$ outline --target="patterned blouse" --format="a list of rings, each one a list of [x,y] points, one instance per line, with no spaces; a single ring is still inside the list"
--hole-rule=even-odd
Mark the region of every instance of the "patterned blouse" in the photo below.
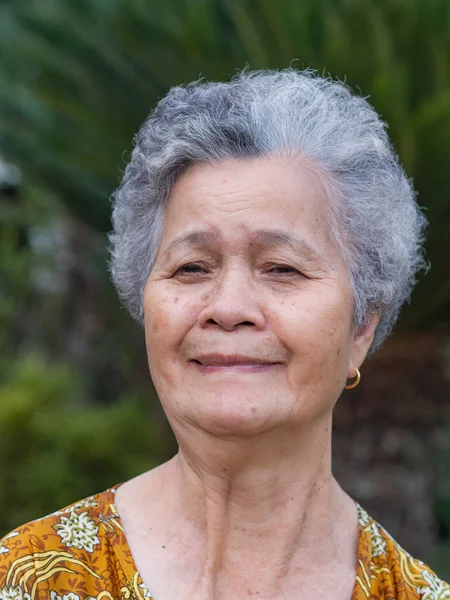
[[[114,502],[116,487],[81,501],[51,515],[27,524],[15,530],[0,541],[0,600],[137,600],[152,599],[151,593],[142,580],[135,566]],[[351,600],[450,600],[450,585],[441,580],[422,562],[413,558],[394,541],[389,534],[358,505],[359,521],[359,535],[357,573]]]

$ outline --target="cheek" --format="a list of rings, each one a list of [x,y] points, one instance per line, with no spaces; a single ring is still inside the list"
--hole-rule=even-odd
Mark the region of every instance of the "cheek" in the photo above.
[[[145,296],[144,305],[145,337],[149,369],[152,379],[161,402],[165,405],[164,399],[173,395],[174,391],[183,388],[183,371],[179,367],[183,357],[183,343],[190,330],[195,325],[200,308],[187,302],[181,294],[173,293],[161,286],[154,285]],[[170,406],[166,405],[164,409],[170,413]]]
[[[167,359],[167,355],[176,344],[178,339],[183,335],[183,319],[167,306],[167,302],[152,303],[145,311],[145,337],[149,362],[152,363]]]
[[[176,360],[176,349],[179,345],[179,339],[183,337],[182,327],[174,312],[179,304],[172,301],[171,306],[167,300],[157,299],[153,295],[146,298],[144,311],[145,317],[145,338],[149,370],[154,384],[160,395],[167,386],[171,388],[176,383],[174,364]]]
[[[291,361],[287,373],[289,387],[297,397],[303,399],[298,405],[298,409],[303,412],[308,410],[328,413],[341,392],[345,382],[350,344],[348,329],[345,324],[349,320],[346,315],[341,314],[340,319],[336,313],[318,315],[316,311],[300,311],[296,319],[291,321],[291,327],[278,334],[280,338],[291,353]]]
[[[150,365],[169,360],[173,363],[177,351],[182,343],[185,336],[195,323],[201,307],[188,302],[179,294],[166,289],[163,285],[153,284],[147,287],[144,299],[144,315],[146,344]]]
[[[312,369],[315,363],[318,367],[326,362],[328,367],[336,363],[343,363],[349,348],[351,339],[351,309],[347,302],[338,299],[334,302],[330,302],[331,298],[327,298],[328,302],[323,302],[323,299],[312,297],[307,299],[305,297],[284,302],[273,318],[274,332],[296,359],[300,358],[303,363],[308,362]]]
[[[153,308],[146,313],[145,319],[146,331],[148,331],[148,337],[150,338],[157,337],[160,332],[164,330],[171,326],[171,315],[163,305],[153,307]]]

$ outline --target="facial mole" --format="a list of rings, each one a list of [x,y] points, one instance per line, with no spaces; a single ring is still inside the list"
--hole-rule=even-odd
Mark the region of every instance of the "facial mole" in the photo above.
[[[176,305],[179,301],[179,297],[175,297],[174,302]]]

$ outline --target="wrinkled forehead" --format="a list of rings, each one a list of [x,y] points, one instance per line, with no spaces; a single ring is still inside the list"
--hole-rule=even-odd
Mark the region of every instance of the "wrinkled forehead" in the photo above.
[[[285,242],[296,237],[319,247],[329,243],[331,239],[329,202],[322,177],[308,163],[284,157],[263,157],[246,161],[233,159],[214,164],[199,163],[193,166],[183,174],[174,186],[165,207],[164,228],[161,245],[163,250],[176,239],[200,230],[223,235],[241,232],[249,237],[251,241],[262,240],[268,243]]]

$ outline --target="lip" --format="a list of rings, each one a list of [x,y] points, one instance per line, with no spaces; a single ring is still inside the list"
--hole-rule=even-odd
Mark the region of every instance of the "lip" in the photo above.
[[[201,355],[189,361],[200,370],[204,372],[220,372],[224,371],[241,372],[260,372],[281,365],[281,362],[271,361],[257,357],[252,357],[239,354],[232,354],[228,355],[216,353],[213,354]]]

